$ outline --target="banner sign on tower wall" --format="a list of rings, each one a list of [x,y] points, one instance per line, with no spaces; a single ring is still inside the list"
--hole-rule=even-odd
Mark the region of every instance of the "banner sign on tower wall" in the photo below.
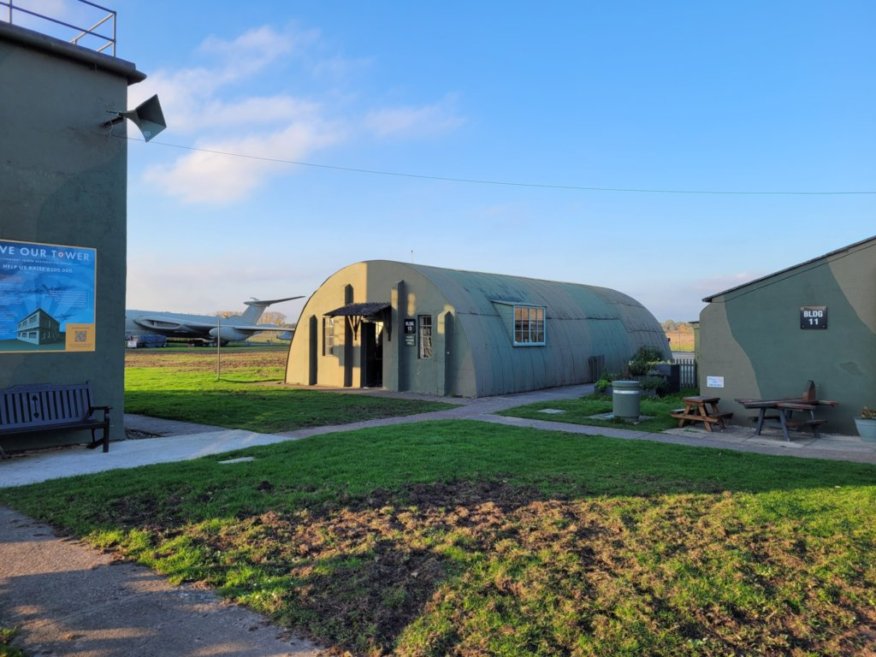
[[[95,350],[95,320],[96,252],[94,248],[4,240],[0,240],[0,353],[45,352],[75,352]]]

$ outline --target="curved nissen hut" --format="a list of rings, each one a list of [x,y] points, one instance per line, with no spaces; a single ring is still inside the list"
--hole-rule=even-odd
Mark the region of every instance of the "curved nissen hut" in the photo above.
[[[607,288],[502,275],[462,271],[390,261],[369,261],[350,265],[334,274],[313,294],[304,307],[291,344],[285,382],[292,384],[356,387],[376,387],[450,396],[481,397],[594,381],[600,372],[620,372],[639,346],[652,346],[669,355],[668,344],[662,329],[651,313],[631,297]]]

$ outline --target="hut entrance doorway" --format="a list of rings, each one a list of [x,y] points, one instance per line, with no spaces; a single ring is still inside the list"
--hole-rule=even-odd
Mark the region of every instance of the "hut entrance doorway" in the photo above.
[[[363,366],[361,387],[378,388],[383,386],[383,322],[375,322],[363,321],[361,325],[361,335],[362,357],[361,361]]]

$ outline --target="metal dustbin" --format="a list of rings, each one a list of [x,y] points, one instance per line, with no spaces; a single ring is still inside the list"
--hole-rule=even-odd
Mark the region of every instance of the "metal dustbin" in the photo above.
[[[640,413],[640,403],[641,393],[640,382],[635,380],[616,380],[612,382],[613,398],[613,415],[619,418],[633,420],[638,420]]]

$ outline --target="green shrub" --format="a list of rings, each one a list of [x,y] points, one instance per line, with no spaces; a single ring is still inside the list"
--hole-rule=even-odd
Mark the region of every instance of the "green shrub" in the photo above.
[[[663,353],[655,347],[646,346],[642,346],[636,352],[628,364],[629,371],[632,376],[644,376],[649,372],[653,365],[663,361]]]
[[[640,384],[643,391],[653,390],[658,397],[662,397],[668,394],[668,382],[664,377],[658,376],[646,376],[640,380]]]
[[[605,394],[610,386],[612,385],[612,379],[608,376],[602,376],[594,385],[594,391],[599,394]]]

